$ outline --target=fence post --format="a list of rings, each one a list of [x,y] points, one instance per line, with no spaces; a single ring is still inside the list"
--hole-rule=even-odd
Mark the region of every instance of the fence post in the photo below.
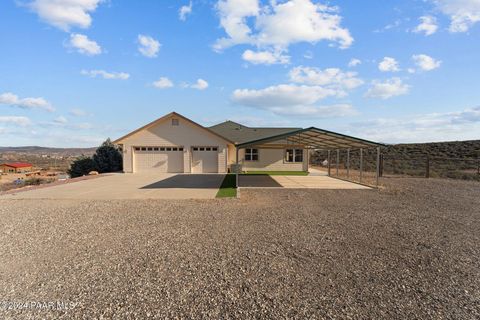
[[[362,179],[363,163],[363,148],[360,148],[360,178],[359,176],[360,183],[362,183]]]
[[[377,188],[379,184],[380,170],[380,158],[381,160],[380,153],[380,147],[377,147],[377,153],[376,174],[376,184]]]
[[[350,149],[347,149],[347,180],[349,179],[349,175],[350,163]]]
[[[337,149],[337,153],[336,164],[336,175],[338,178],[339,172],[339,155],[340,151],[341,150]]]
[[[331,176],[331,153],[329,149],[328,151],[328,156],[327,160],[328,164],[328,176]]]
[[[381,153],[380,156],[380,167],[379,176],[382,177],[383,177],[384,165],[384,154]]]
[[[427,153],[426,160],[426,172],[425,177],[428,178],[430,177],[430,159],[428,154]]]
[[[477,162],[477,174],[480,175],[480,157]]]

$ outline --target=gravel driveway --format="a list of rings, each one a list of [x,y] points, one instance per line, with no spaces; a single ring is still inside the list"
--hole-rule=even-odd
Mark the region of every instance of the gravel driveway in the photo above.
[[[170,201],[164,200],[96,201],[74,200],[0,200],[0,319],[43,318],[62,319],[127,318],[262,318],[279,319],[283,318],[464,319],[480,319],[480,184],[458,181],[415,179],[383,180],[387,188],[380,190],[244,190],[241,199]],[[69,308],[48,307],[48,301]]]

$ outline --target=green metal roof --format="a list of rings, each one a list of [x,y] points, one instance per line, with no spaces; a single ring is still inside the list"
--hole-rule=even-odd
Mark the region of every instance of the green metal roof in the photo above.
[[[296,131],[300,130],[302,128],[285,128],[263,127],[248,127],[238,123],[231,121],[225,121],[225,122],[212,126],[207,129],[209,129],[217,134],[226,138],[231,141],[235,142],[235,144],[240,144],[255,140],[267,138],[278,135]]]

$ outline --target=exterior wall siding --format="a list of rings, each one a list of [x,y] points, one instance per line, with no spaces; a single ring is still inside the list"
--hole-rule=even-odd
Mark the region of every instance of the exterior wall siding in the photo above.
[[[307,171],[308,169],[307,154],[308,150],[304,149],[303,152],[303,163],[293,163],[285,162],[284,159],[285,148],[273,149],[264,149],[258,148],[259,152],[259,161],[245,161],[245,150],[240,148],[239,153],[239,160],[242,165],[243,171]]]
[[[151,127],[138,132],[126,138],[119,143],[123,145],[123,158],[124,172],[129,173],[134,172],[134,147],[139,146],[182,146],[184,149],[184,173],[191,173],[191,146],[218,146],[218,173],[225,173],[227,169],[226,161],[227,157],[227,146],[228,142],[207,131],[202,129],[195,125],[179,117],[179,122],[178,126],[173,126],[170,119],[177,117],[173,116]]]

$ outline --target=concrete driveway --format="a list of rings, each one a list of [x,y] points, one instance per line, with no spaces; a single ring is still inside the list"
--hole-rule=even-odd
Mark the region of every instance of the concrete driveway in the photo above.
[[[0,196],[0,199],[99,199],[103,200],[118,199],[206,199],[215,198],[217,192],[224,178],[225,174],[182,174],[148,173],[122,174],[111,174],[92,179],[65,184],[26,191]]]
[[[239,186],[243,188],[283,188],[302,189],[306,188],[311,189],[371,189],[371,188],[358,184],[329,177],[325,175],[292,176],[260,175],[239,175]]]

